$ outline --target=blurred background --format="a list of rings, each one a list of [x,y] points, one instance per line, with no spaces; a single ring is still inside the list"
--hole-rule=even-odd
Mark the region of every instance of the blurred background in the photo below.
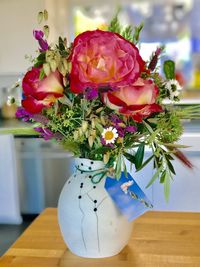
[[[183,88],[181,105],[200,104],[200,0],[100,0],[14,0],[0,0],[0,128],[19,127],[25,126],[13,118],[17,107],[7,105],[7,97],[12,90],[12,85],[21,78],[31,64],[25,57],[34,56],[37,48],[37,44],[32,35],[33,29],[39,28],[37,21],[37,13],[41,10],[47,9],[49,13],[48,23],[50,27],[49,42],[57,41],[59,36],[66,36],[69,44],[76,35],[84,31],[98,28],[106,30],[109,22],[120,7],[119,17],[122,24],[136,26],[144,21],[144,28],[141,35],[140,51],[143,58],[147,60],[156,47],[163,44],[167,47],[160,63],[169,57],[176,62],[176,77]],[[36,215],[40,213],[45,207],[56,206],[58,197],[66,179],[72,171],[73,160],[68,153],[55,144],[38,139],[31,138],[27,139],[22,136],[0,136],[0,225],[0,255],[6,249]],[[174,162],[177,173],[172,189],[169,203],[165,202],[160,185],[156,183],[147,191],[145,187],[152,174],[152,165],[147,166],[139,175],[133,175],[152,201],[156,210],[196,211],[200,211],[200,197],[199,193],[200,185],[200,121],[183,121],[185,131],[180,143],[192,146],[186,150],[186,154],[195,165],[193,172],[184,169],[180,163]],[[9,224],[19,224],[24,221],[20,228],[13,228],[13,234],[8,235],[6,229],[11,233],[11,228],[4,228]],[[21,90],[20,85],[15,92],[15,96],[21,96]],[[146,157],[150,153],[146,150]]]

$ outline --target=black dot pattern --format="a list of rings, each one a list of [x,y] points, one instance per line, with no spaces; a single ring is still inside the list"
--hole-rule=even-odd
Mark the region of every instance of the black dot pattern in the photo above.
[[[97,210],[97,208],[94,208],[94,212],[98,211]]]
[[[77,197],[80,199],[83,197],[80,195]]]
[[[95,205],[97,202],[97,200],[94,200]]]

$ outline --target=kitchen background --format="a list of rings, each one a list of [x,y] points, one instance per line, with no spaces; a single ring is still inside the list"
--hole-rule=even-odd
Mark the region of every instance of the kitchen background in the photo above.
[[[107,23],[115,13],[120,5],[121,9],[119,16],[124,25],[128,24],[137,25],[143,21],[145,25],[141,37],[141,49],[143,58],[147,59],[152,52],[161,43],[166,45],[166,53],[162,60],[172,57],[176,62],[177,70],[176,76],[183,88],[181,104],[184,105],[200,103],[200,0],[158,0],[118,1],[112,0],[108,1],[70,0],[36,0],[32,1],[22,0],[0,0],[0,115],[0,128],[15,127],[21,127],[21,123],[14,119],[15,107],[10,108],[6,103],[8,94],[12,91],[13,84],[20,79],[31,63],[24,56],[33,54],[38,47],[32,36],[33,29],[38,27],[36,18],[39,10],[47,9],[49,13],[50,41],[56,41],[59,35],[66,36],[69,42],[79,33],[87,29],[101,28],[105,29]],[[0,223],[9,223],[18,224],[22,222],[22,215],[31,215],[40,213],[46,206],[56,206],[60,191],[66,179],[72,171],[72,157],[55,144],[34,138],[15,137],[9,136],[0,136]],[[142,172],[133,175],[152,201],[156,210],[200,211],[200,121],[183,121],[185,131],[180,143],[192,146],[185,150],[187,155],[195,166],[193,171],[186,170],[180,163],[175,162],[175,167],[177,174],[171,189],[170,203],[165,202],[161,187],[157,182],[147,191],[145,187],[152,174],[152,165],[147,166]],[[20,98],[21,92],[20,85],[15,93]],[[146,156],[150,153],[146,150]]]

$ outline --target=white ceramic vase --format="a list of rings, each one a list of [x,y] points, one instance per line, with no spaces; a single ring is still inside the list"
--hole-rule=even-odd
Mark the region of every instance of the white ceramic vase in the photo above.
[[[104,187],[105,181],[105,177],[97,184],[92,183],[91,178],[93,174],[100,172],[97,170],[104,168],[104,163],[100,161],[93,161],[91,160],[79,158],[75,160],[75,166],[78,168],[74,174],[69,178],[64,186],[59,199],[58,208],[58,216],[61,232],[66,243],[71,252],[79,256],[90,258],[98,258],[109,257],[118,254],[127,244],[131,235],[132,229],[132,223],[128,222],[126,218],[119,212],[114,203],[108,194]]]

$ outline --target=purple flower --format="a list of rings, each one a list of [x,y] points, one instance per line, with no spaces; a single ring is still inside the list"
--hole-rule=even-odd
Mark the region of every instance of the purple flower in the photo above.
[[[123,121],[115,114],[111,114],[110,119],[114,124],[122,123]]]
[[[53,138],[58,139],[56,140],[60,140],[64,137],[59,133],[53,133],[50,129],[46,128],[39,127],[35,127],[34,130],[40,133],[41,135],[44,139],[45,140],[49,140]]]
[[[16,114],[15,114],[17,118],[21,119],[26,122],[30,120],[32,117],[33,116],[24,109],[25,108],[19,107],[16,112]]]
[[[104,138],[102,136],[100,139],[102,145],[109,147],[114,148],[114,145],[112,143],[106,144],[106,142]]]
[[[160,55],[162,51],[161,47],[158,47],[155,52],[155,55],[158,56]]]
[[[87,100],[92,100],[97,98],[98,97],[98,93],[97,89],[91,88],[89,88],[89,87],[85,89],[85,96]]]
[[[124,132],[125,129],[117,125],[115,127],[117,130],[119,137],[122,137],[123,138],[125,134],[125,130]]]
[[[33,33],[34,38],[39,42],[40,48],[39,47],[40,52],[44,52],[44,51],[48,50],[49,46],[46,40],[43,39],[44,35],[44,33],[40,30],[34,30]]]
[[[126,126],[125,131],[128,132],[133,133],[137,131],[137,127],[135,126]]]
[[[44,32],[40,30],[35,30],[34,29],[33,34],[36,40],[38,40],[38,41],[44,37]]]

